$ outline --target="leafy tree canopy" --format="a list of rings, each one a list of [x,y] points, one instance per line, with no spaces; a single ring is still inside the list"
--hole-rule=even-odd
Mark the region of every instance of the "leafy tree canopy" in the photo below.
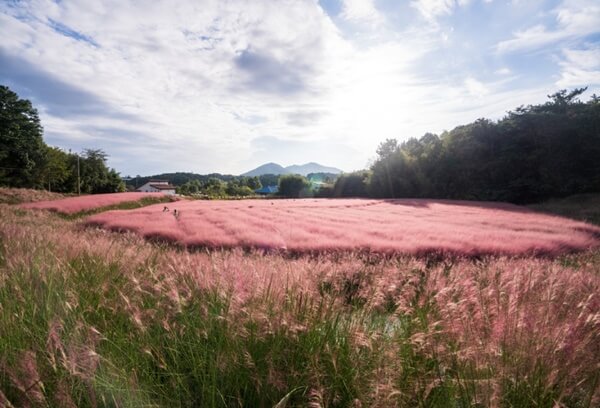
[[[279,194],[285,197],[296,198],[301,197],[299,196],[307,195],[310,184],[308,180],[304,176],[293,174],[283,175],[279,178],[279,184],[278,186]]]
[[[42,136],[43,130],[36,110],[28,100],[20,99],[18,95],[5,86],[0,86],[0,184],[18,187],[39,187],[39,174],[44,165],[46,157],[46,148]]]

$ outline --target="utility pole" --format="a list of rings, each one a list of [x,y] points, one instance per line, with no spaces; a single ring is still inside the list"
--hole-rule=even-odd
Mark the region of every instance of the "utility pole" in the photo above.
[[[78,186],[77,184],[78,190],[78,195],[80,195],[80,161],[78,153],[77,156],[77,178]]]

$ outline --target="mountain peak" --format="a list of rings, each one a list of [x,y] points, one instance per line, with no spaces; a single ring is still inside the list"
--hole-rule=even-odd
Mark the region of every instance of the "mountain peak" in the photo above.
[[[250,177],[259,176],[265,174],[274,174],[278,175],[285,174],[299,174],[305,176],[311,173],[331,173],[338,174],[342,172],[342,170],[332,167],[327,167],[315,162],[311,162],[301,165],[293,165],[284,167],[276,163],[271,162],[262,165],[254,169],[242,174],[242,176],[246,176]]]

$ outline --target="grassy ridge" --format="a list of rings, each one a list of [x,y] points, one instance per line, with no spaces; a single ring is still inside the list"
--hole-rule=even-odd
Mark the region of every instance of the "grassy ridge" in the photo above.
[[[26,189],[8,188],[0,187],[0,204],[17,204],[40,201],[55,200],[65,198],[65,195],[58,193],[54,193],[43,190]]]
[[[155,204],[173,202],[172,198],[168,196],[161,196],[159,197],[145,197],[135,201],[128,201],[115,204],[109,206],[105,206],[77,212],[72,214],[63,214],[59,213],[61,217],[70,220],[78,219],[95,214],[96,214],[113,210],[127,210],[140,208]]]
[[[495,258],[429,264],[412,258],[376,259],[363,260],[357,256],[288,259],[238,251],[189,253],[150,244],[135,236],[80,229],[70,220],[44,212],[28,212],[0,206],[0,401],[0,405],[28,406],[273,406],[282,400],[289,406],[492,406],[591,407],[600,402],[598,365],[600,361],[600,251],[562,257],[556,260]]]

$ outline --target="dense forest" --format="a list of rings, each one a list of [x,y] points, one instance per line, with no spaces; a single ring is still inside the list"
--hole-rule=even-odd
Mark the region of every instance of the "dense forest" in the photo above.
[[[394,139],[385,140],[377,150],[377,157],[369,170],[344,175],[337,179],[332,196],[366,196],[386,198],[417,197],[501,201],[520,203],[538,202],[550,198],[600,191],[600,97],[593,95],[586,103],[577,99],[586,89],[582,88],[570,92],[563,90],[549,96],[549,101],[543,104],[518,107],[497,122],[481,119],[438,135],[428,133],[418,139],[412,138],[400,143]]]

